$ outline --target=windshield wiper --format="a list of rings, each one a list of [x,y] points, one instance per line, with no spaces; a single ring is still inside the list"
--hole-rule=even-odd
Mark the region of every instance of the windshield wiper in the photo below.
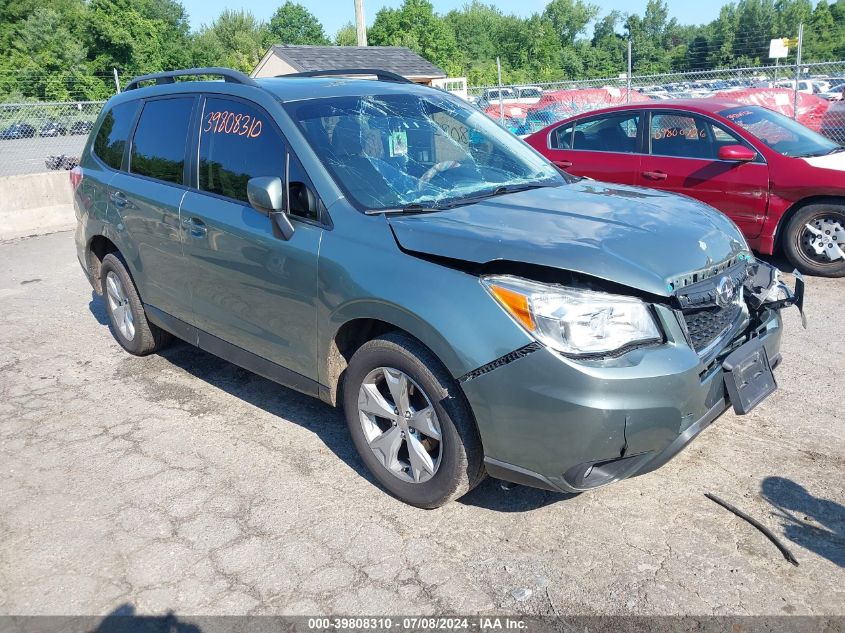
[[[384,209],[368,210],[364,212],[367,215],[408,215],[428,213],[432,213],[442,211],[449,207],[439,206],[429,206],[418,203],[412,203],[401,207]]]
[[[480,201],[494,197],[534,189],[559,186],[552,183],[525,183],[521,184],[503,185],[486,192],[474,194],[461,198],[454,199],[448,203],[450,207],[473,204]]]
[[[835,154],[840,152],[845,151],[845,147],[835,147],[833,149],[819,153],[811,153],[807,154],[795,155],[795,157],[805,158],[825,156]]]
[[[533,189],[557,186],[551,183],[525,183],[521,184],[502,185],[484,193],[444,201],[438,204],[411,203],[401,207],[382,209],[367,210],[363,213],[369,215],[405,215],[433,213],[475,203],[493,197]]]

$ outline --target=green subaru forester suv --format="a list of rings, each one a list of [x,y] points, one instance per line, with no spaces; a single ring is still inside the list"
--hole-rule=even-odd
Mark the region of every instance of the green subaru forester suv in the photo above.
[[[105,105],[71,178],[75,189],[78,258],[96,292],[103,294],[114,337],[129,352],[140,356],[162,349],[174,336],[288,387],[343,407],[353,442],[367,467],[386,490],[409,504],[432,509],[471,490],[485,475],[556,491],[579,492],[653,470],[665,463],[730,406],[744,414],[776,388],[772,370],[780,360],[781,308],[802,303],[803,283],[790,291],[770,265],[755,260],[740,232],[727,217],[687,197],[569,177],[513,135],[456,97],[379,70],[356,69],[255,80],[228,69],[206,67],[139,77]]]

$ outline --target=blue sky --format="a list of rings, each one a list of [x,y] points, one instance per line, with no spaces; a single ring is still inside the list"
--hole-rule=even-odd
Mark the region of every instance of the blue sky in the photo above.
[[[254,0],[250,2],[240,2],[233,0],[181,0],[189,14],[192,27],[197,29],[204,24],[210,24],[223,9],[248,9],[261,20],[267,20],[284,0]],[[298,0],[320,19],[331,38],[344,23],[354,20],[354,0]],[[700,5],[689,0],[668,0],[670,15],[685,24],[708,22],[717,17],[720,7],[726,2],[718,0]],[[501,8],[504,12],[525,15],[541,11],[549,0],[484,0]],[[627,13],[644,11],[647,0],[612,0],[608,1],[594,0],[602,7],[602,15],[614,9]],[[377,11],[383,7],[398,7],[403,0],[364,0],[367,22],[371,24]],[[432,0],[436,11],[441,14],[464,5],[466,0]]]

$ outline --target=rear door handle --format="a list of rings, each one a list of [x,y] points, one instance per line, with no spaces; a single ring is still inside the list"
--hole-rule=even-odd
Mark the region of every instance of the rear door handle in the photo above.
[[[658,181],[667,180],[668,176],[665,172],[659,171],[646,171],[642,173],[642,176],[648,179]]]
[[[123,192],[115,190],[111,192],[110,197],[113,204],[117,207],[121,208],[126,206],[127,202],[126,196]]]
[[[182,225],[186,228],[192,237],[201,238],[207,234],[207,228],[204,222],[200,219],[195,217],[187,218],[182,221]]]
[[[565,160],[559,160],[557,161],[553,161],[554,164],[559,167],[564,169],[572,167],[573,163],[571,161]]]

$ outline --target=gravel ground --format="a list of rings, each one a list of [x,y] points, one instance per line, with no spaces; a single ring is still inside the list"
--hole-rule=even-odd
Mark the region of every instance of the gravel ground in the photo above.
[[[572,497],[523,488],[504,491],[492,479],[460,501],[436,511],[415,510],[382,493],[361,468],[339,412],[183,344],[142,360],[123,353],[109,333],[101,300],[93,296],[76,261],[71,232],[0,243],[0,565],[0,614],[106,614],[125,604],[146,614],[376,614],[511,613],[534,614],[845,614],[845,422],[843,412],[842,300],[845,280],[808,279],[809,330],[801,330],[796,310],[788,310],[778,391],[746,417],[726,414],[671,463],[655,473]],[[792,567],[760,532],[702,496],[711,492],[747,511],[781,536],[801,563]]]

